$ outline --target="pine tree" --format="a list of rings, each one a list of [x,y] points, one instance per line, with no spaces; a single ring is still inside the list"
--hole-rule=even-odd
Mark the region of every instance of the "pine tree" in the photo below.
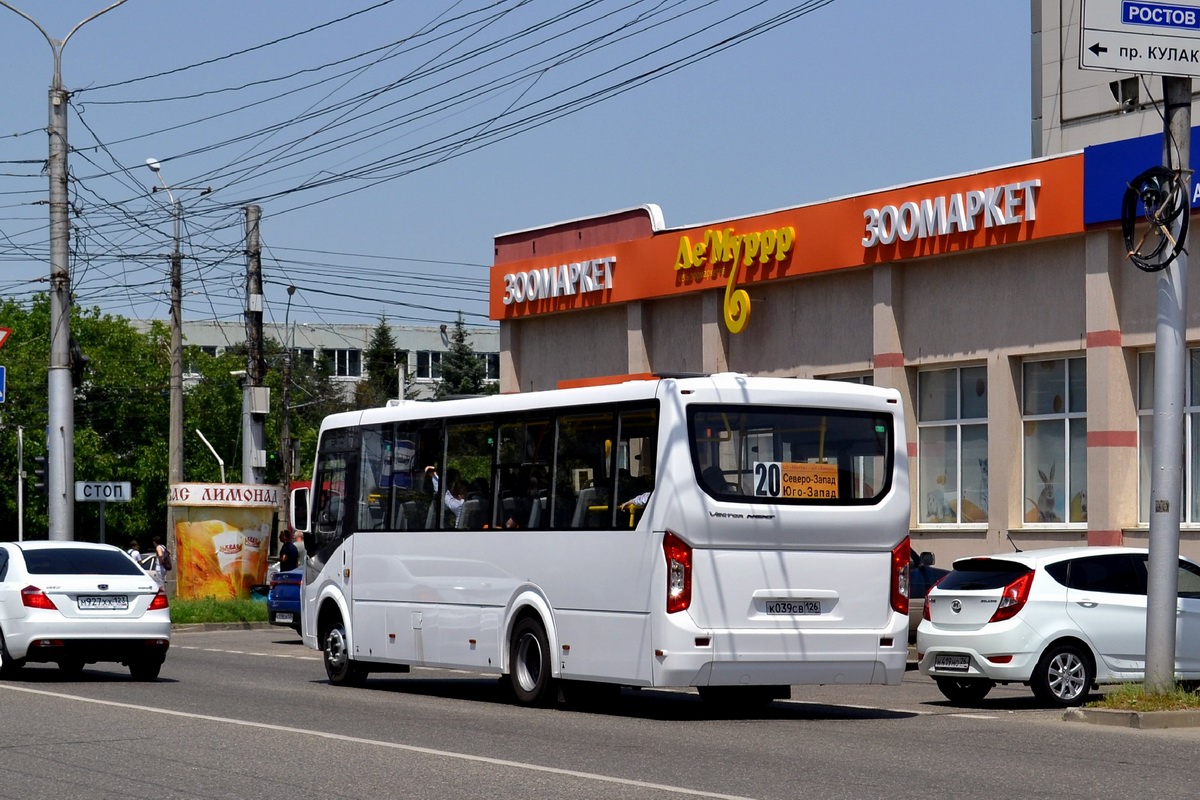
[[[462,315],[459,313],[450,337],[450,349],[443,356],[441,362],[441,382],[438,387],[437,396],[442,397],[457,395],[473,395],[485,393],[486,364],[472,348]]]
[[[377,407],[385,405],[388,400],[397,397],[399,380],[397,370],[396,354],[397,344],[385,317],[381,317],[373,333],[369,344],[363,356],[366,378],[358,383],[355,392],[356,404],[360,407]]]

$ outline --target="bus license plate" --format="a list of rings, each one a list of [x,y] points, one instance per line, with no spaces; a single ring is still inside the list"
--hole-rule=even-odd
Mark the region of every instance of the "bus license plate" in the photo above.
[[[819,615],[821,611],[821,604],[819,600],[777,600],[766,602],[766,613],[774,615]]]
[[[127,595],[91,596],[78,596],[78,608],[86,610],[127,610],[128,604]]]
[[[969,657],[965,655],[959,655],[941,654],[934,657],[934,668],[951,671],[960,671],[964,672],[968,671],[970,663]]]

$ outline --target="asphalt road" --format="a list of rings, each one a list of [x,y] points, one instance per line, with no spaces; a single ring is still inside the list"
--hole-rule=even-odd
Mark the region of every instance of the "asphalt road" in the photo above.
[[[159,681],[137,684],[117,665],[92,666],[77,680],[60,680],[54,667],[29,666],[17,680],[0,682],[0,798],[63,800],[70,798],[463,798],[660,798],[664,797],[871,798],[1192,798],[1198,794],[1195,763],[1200,730],[1138,731],[1063,722],[1061,712],[1040,709],[1024,687],[1000,687],[974,709],[951,708],[928,680],[911,671],[900,687],[794,687],[793,697],[747,719],[720,719],[692,693],[629,689],[600,709],[528,709],[512,706],[496,678],[428,669],[371,678],[364,690],[328,686],[317,652],[306,650],[286,629],[176,633]]]

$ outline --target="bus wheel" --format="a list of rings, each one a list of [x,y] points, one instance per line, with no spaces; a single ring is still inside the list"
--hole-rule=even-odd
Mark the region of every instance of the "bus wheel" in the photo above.
[[[509,669],[512,688],[518,702],[525,705],[548,705],[554,698],[548,638],[543,625],[537,617],[526,617],[518,622],[514,627],[510,644],[510,658]]]
[[[327,675],[331,684],[335,685],[362,686],[367,676],[367,670],[360,664],[351,659],[347,645],[347,637],[343,623],[339,618],[326,633],[323,642],[324,663]]]

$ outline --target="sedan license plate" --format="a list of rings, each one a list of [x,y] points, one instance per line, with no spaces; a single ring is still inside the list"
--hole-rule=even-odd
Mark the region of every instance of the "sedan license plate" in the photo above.
[[[805,600],[773,600],[765,602],[765,610],[767,614],[776,615],[819,615],[821,611],[821,602],[817,600]]]
[[[291,623],[293,620],[293,614],[290,612],[278,612],[276,615],[276,621],[282,623]]]
[[[124,595],[84,596],[78,596],[78,608],[85,610],[127,610],[128,606],[128,597]]]
[[[934,668],[951,671],[960,671],[964,672],[968,671],[970,664],[970,660],[968,656],[962,655],[940,654],[935,656],[934,663]]]

